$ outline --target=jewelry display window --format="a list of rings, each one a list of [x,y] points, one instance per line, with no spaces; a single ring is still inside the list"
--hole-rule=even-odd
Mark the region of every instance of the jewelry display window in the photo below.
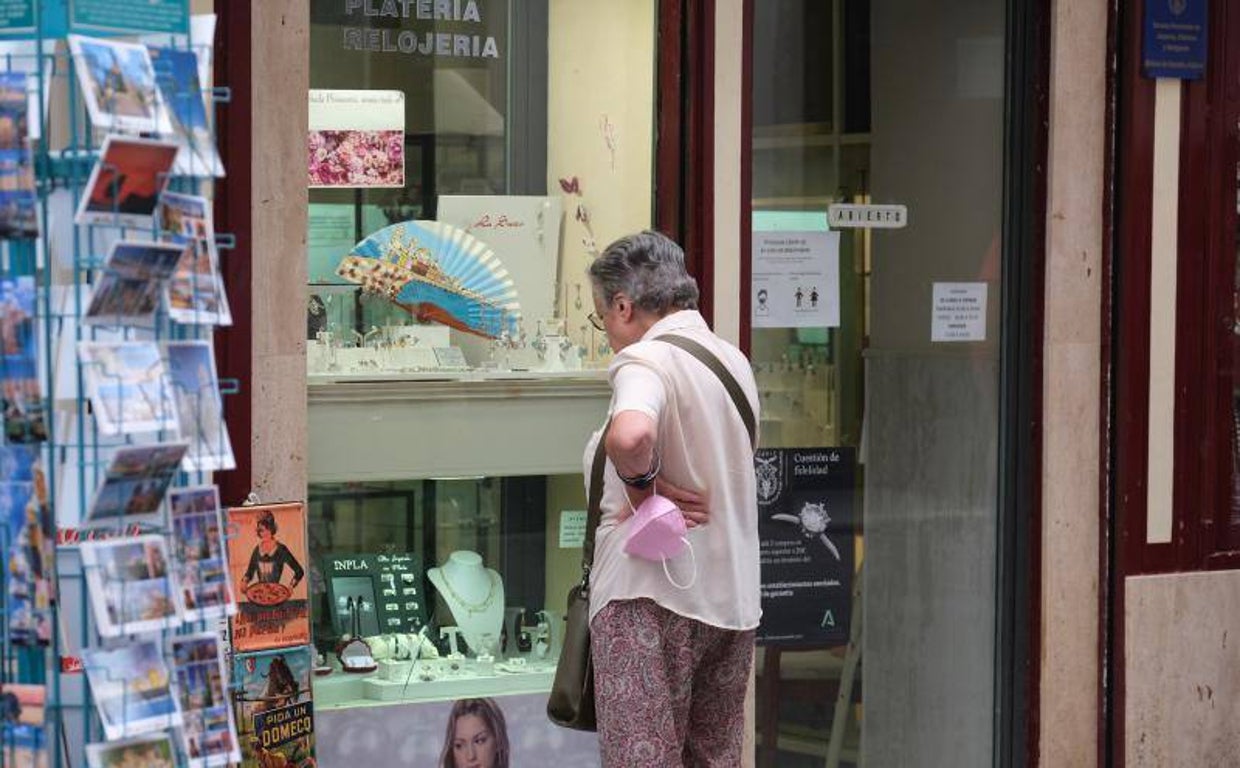
[[[338,0],[311,0],[308,183],[307,375],[311,384],[383,380],[600,379],[611,355],[605,336],[587,320],[593,304],[585,269],[608,242],[652,225],[657,4],[651,0],[588,6],[568,2],[522,5],[505,0],[478,0],[455,4],[450,18],[420,2],[377,14]],[[626,60],[625,77],[616,78],[611,61]]]
[[[316,701],[343,706],[548,690],[553,675],[563,628],[563,612],[559,602],[578,572],[582,549],[573,536],[585,505],[580,475],[447,478],[383,482],[311,484],[309,498],[312,618],[317,652]]]

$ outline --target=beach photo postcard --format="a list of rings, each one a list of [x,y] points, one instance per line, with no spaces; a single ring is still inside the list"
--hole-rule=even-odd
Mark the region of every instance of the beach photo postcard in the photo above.
[[[149,52],[162,100],[171,118],[172,134],[181,148],[174,167],[178,174],[196,177],[224,177],[224,168],[213,139],[207,113],[205,95],[198,76],[198,58],[194,51],[167,47],[149,47]]]
[[[234,469],[236,464],[223,411],[212,345],[203,339],[165,343],[168,373],[177,410],[180,437],[191,444],[182,466],[188,471],[209,471]]]
[[[5,604],[8,636],[12,644],[30,646],[50,642],[55,579],[55,529],[42,471],[36,468],[33,479],[20,481],[0,481],[0,523],[3,527],[6,546],[3,559],[5,570]]]
[[[159,93],[154,69],[147,46],[116,40],[95,38],[70,34],[67,39],[81,90],[93,125],[99,129],[133,132],[157,132],[167,127],[168,121]]]
[[[310,677],[313,651],[309,645],[265,652],[236,654],[233,661],[233,679],[239,687],[237,695],[237,722],[245,766],[275,765],[305,768],[314,766],[314,727]],[[262,761],[265,754],[269,762]]]
[[[335,90],[311,89],[309,95],[308,173],[310,188],[403,187],[405,182],[405,104],[403,92],[392,90]]]
[[[172,533],[172,546],[185,617],[189,621],[232,615],[236,609],[233,599],[225,549],[218,489],[214,484],[175,489],[169,493],[169,502]]]
[[[185,244],[187,248],[167,285],[167,304],[169,317],[175,321],[189,324],[230,325],[232,321],[218,266],[218,251],[215,241],[210,201],[203,197],[169,192],[162,194],[157,216],[161,237],[171,243]]]
[[[109,741],[181,725],[181,714],[161,644],[154,639],[145,639],[112,649],[86,648],[82,653],[84,666],[94,702]]]
[[[178,149],[176,143],[110,135],[105,140],[82,197],[75,219],[76,224],[97,224],[124,227],[149,228],[160,197],[169,182]]]
[[[186,441],[119,447],[112,456],[103,479],[88,510],[87,519],[93,521],[127,516],[151,514],[158,511],[168,489],[188,449]]]
[[[241,755],[237,739],[232,705],[221,640],[218,631],[174,637],[171,642],[173,671],[182,715],[181,733],[190,768],[207,768],[241,762]]]
[[[91,300],[83,319],[84,323],[143,324],[151,323],[165,291],[166,283],[182,259],[186,249],[186,245],[165,243],[119,241],[114,243],[107,259],[95,282]]]
[[[29,75],[21,72],[2,72],[0,76],[0,239],[36,239],[39,233],[38,202],[30,141],[29,107],[28,94]]]
[[[182,623],[179,588],[171,571],[164,537],[155,533],[130,538],[89,541],[81,545],[82,562],[97,628],[101,636],[109,637],[177,627]]]
[[[83,341],[78,343],[78,355],[98,429],[104,436],[177,429],[177,417],[163,362],[157,344],[151,341],[104,342]]]
[[[175,748],[170,733],[163,733],[111,742],[86,744],[86,756],[88,768],[176,768],[177,764]]]
[[[33,276],[21,276],[16,278],[0,279],[0,396],[2,400],[5,442],[9,444],[40,443],[47,440],[46,409],[39,373],[35,310],[36,288]]]

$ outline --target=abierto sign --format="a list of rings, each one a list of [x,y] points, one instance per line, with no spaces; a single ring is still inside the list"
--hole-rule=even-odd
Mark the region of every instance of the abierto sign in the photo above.
[[[828,210],[828,223],[831,228],[872,228],[891,229],[902,228],[907,225],[907,207],[903,205],[841,204],[832,204]]]

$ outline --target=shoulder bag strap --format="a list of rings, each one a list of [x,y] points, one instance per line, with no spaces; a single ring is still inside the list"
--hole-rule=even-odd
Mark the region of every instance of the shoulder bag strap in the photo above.
[[[719,379],[731,397],[748,431],[752,445],[756,450],[756,424],[752,407],[736,379],[717,357],[702,345],[685,337],[672,334],[664,334],[653,339],[677,346],[691,354],[712,371]]]
[[[606,459],[605,445],[610,426],[610,419],[601,432],[593,460],[588,490],[588,502],[587,525],[583,545],[583,551],[581,591],[583,597],[588,595],[590,574],[594,556],[596,530],[601,520],[601,506],[604,488],[604,475]]]

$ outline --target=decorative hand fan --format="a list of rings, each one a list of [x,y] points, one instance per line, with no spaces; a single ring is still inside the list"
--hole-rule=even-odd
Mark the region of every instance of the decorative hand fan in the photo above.
[[[496,338],[505,332],[517,335],[520,309],[513,280],[489,246],[464,230],[437,221],[407,221],[381,229],[356,245],[337,267],[336,274],[368,291],[383,296],[421,321],[433,321],[486,338]]]

